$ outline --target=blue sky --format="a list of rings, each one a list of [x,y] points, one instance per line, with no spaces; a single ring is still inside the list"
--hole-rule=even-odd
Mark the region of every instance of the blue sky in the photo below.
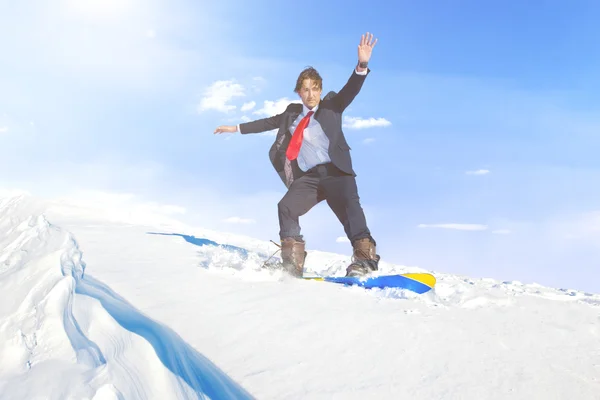
[[[231,2],[206,5],[188,1],[94,0],[59,0],[50,6],[42,1],[3,2],[0,12],[0,186],[23,188],[44,197],[84,190],[134,194],[140,199],[185,207],[184,220],[209,228],[277,240],[277,203],[286,191],[267,158],[273,135],[212,135],[214,127],[270,115],[297,98],[292,91],[298,72],[307,65],[317,67],[324,79],[324,91],[341,89],[356,63],[356,48],[362,32],[373,32],[378,39],[370,65],[372,72],[346,114],[344,130],[351,148],[362,202],[383,260],[453,273],[600,292],[597,262],[600,255],[600,166],[596,152],[600,145],[600,56],[596,50],[600,4],[591,1],[557,2],[391,2],[307,1],[302,8],[275,1]],[[308,248],[351,254],[340,224],[325,204],[320,204],[301,220]]]

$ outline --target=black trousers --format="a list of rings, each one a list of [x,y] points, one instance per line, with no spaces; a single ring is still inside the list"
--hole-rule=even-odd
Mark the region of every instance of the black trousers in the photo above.
[[[302,241],[301,229],[299,223],[299,218],[324,199],[342,224],[348,239],[352,242],[358,239],[368,237],[374,241],[367,226],[364,212],[360,203],[355,177],[340,170],[331,163],[319,165],[309,170],[306,174],[294,181],[278,204],[278,212],[280,227],[280,238],[293,237]]]

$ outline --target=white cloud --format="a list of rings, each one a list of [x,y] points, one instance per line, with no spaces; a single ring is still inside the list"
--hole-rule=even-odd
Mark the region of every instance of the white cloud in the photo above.
[[[4,133],[8,132],[8,127],[4,126],[5,127],[0,127],[0,133]]]
[[[250,85],[250,89],[255,93],[259,93],[262,91],[262,87],[266,84],[266,79],[262,77],[253,77],[252,80],[253,83]]]
[[[383,127],[390,126],[391,122],[384,118],[372,118],[365,119],[358,117],[344,117],[343,127],[354,129],[364,129],[374,127]]]
[[[350,242],[350,241],[347,237],[343,236],[341,236],[336,239],[337,244],[338,243],[341,243]]]
[[[150,38],[151,39],[155,38],[156,36],[156,32],[152,29],[150,29],[146,31],[146,37]]]
[[[238,217],[232,217],[225,219],[224,222],[236,224],[248,224],[255,223],[255,220],[251,219],[247,219]]]
[[[244,115],[239,119],[243,122],[250,122],[251,120],[248,116]]]
[[[489,228],[485,225],[479,224],[472,224],[450,223],[444,224],[419,224],[418,227],[421,228],[436,228],[449,229],[460,230],[477,231],[486,230]]]
[[[508,229],[498,229],[491,232],[494,234],[509,234],[512,232]]]
[[[252,109],[256,106],[256,102],[254,101],[249,101],[251,102],[244,103],[241,108],[242,113],[243,112],[248,111]]]
[[[486,169],[478,169],[480,170],[471,171],[467,171],[466,174],[471,175],[484,175],[489,173],[490,171]]]
[[[291,103],[301,103],[301,100],[291,100],[285,97],[275,101],[264,101],[263,108],[257,110],[252,113],[256,115],[269,117],[276,115],[283,112],[287,107]]]
[[[236,106],[227,103],[235,97],[243,97],[245,94],[243,86],[231,80],[221,80],[215,82],[209,87],[207,88],[201,101],[198,107],[198,111],[200,112],[212,109],[221,112],[228,112],[235,109]]]
[[[375,138],[365,138],[363,141],[364,144],[369,144],[375,141]]]

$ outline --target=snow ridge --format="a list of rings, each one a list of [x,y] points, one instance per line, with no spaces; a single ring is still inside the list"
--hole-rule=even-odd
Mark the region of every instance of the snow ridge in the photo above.
[[[0,199],[0,292],[11,293],[0,302],[0,395],[6,392],[17,398],[42,398],[53,399],[78,398],[100,400],[150,398],[234,398],[238,399],[251,398],[249,394],[170,329],[145,316],[104,284],[85,273],[86,266],[76,240],[71,234],[52,224],[41,214],[36,214],[40,206],[26,196]]]

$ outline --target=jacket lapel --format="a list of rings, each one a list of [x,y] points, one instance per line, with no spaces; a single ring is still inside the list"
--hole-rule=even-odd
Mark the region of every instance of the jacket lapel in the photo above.
[[[287,116],[286,125],[287,131],[291,139],[291,135],[294,133],[290,131],[291,126],[301,113],[303,108],[302,104],[297,104],[297,108],[296,106],[289,112]]]

